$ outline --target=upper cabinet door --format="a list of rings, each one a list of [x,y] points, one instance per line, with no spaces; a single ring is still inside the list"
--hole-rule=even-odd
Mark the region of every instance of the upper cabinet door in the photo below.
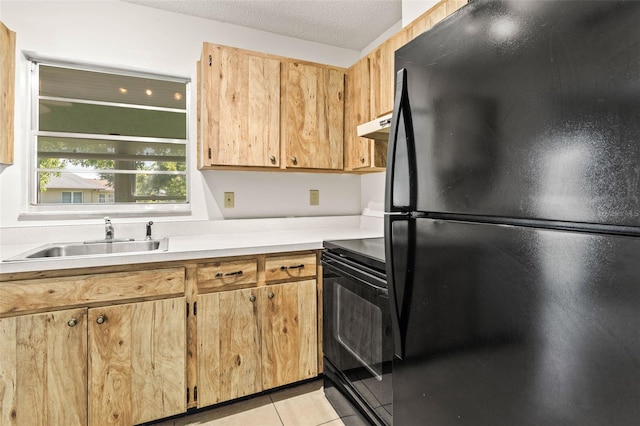
[[[413,39],[429,29],[463,6],[467,4],[468,0],[447,0],[445,1],[441,1],[410,23],[404,30],[410,31],[410,39]]]
[[[284,64],[283,89],[285,93],[285,100],[283,116],[283,141],[286,151],[286,168],[330,169],[339,170],[343,168],[344,84],[345,70],[313,65],[308,63],[288,62]]]
[[[11,31],[0,21],[0,164],[13,164],[14,130],[14,111],[15,57],[15,33]]]
[[[348,69],[346,77],[345,126],[344,134],[345,150],[345,170],[352,170],[371,166],[371,162],[370,147],[372,143],[372,139],[362,138],[357,136],[357,126],[370,120],[369,83],[369,57],[364,57]]]
[[[393,110],[394,80],[395,76],[394,69],[394,59],[395,51],[409,41],[409,32],[403,30],[390,38],[369,54],[370,74],[370,87],[371,117],[376,118],[388,113]]]
[[[224,165],[239,166],[280,167],[280,61],[272,57],[238,49],[205,43],[201,60],[201,132],[202,166],[213,166]]]

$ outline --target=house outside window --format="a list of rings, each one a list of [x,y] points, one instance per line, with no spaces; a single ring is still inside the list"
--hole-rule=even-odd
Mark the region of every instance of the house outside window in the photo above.
[[[61,194],[61,203],[81,204],[83,201],[83,193],[81,192],[73,192],[63,191]]]
[[[34,160],[31,205],[39,207],[58,206],[62,204],[110,204],[122,210],[144,207],[145,211],[188,204],[187,135],[188,122],[187,103],[189,84],[188,79],[64,63],[30,58],[33,72],[33,110]]]
[[[100,193],[102,194],[98,194],[98,202],[102,204],[107,203],[112,203],[114,202],[114,198],[113,194],[108,194]]]

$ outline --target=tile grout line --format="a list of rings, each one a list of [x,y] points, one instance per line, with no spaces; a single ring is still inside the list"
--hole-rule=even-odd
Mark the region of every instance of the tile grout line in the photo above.
[[[284,426],[284,422],[279,412],[275,403],[272,398],[272,394],[269,394],[268,396],[271,403],[277,414],[279,419],[282,426]]]

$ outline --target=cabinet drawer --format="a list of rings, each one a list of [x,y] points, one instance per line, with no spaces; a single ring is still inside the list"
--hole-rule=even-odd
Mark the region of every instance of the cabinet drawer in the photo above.
[[[25,280],[0,283],[0,316],[5,316],[9,314],[33,312],[42,310],[132,299],[161,296],[184,295],[185,271],[183,267],[144,271],[138,271],[85,275],[44,279]]]
[[[266,257],[265,267],[266,273],[266,282],[312,277],[316,276],[316,253],[306,253],[306,254],[271,256]]]
[[[247,259],[249,260],[229,261],[225,261],[206,264],[198,267],[197,277],[199,290],[221,290],[230,287],[246,286],[257,282],[257,259]]]

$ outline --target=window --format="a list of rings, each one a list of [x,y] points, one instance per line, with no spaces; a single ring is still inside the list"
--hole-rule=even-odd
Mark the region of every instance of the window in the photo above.
[[[66,203],[81,204],[83,201],[83,193],[81,192],[70,192],[64,191],[62,192],[61,201],[62,203]]]
[[[114,202],[114,198],[113,194],[99,194],[98,197],[99,197],[98,202],[101,203],[112,203]]]
[[[84,195],[84,205],[110,204],[124,210],[139,208],[162,210],[162,206],[186,205],[188,201],[187,190],[187,98],[189,81],[185,79],[31,59],[33,66],[33,127],[35,154],[31,204],[35,206],[46,206],[83,203],[83,192],[95,195]]]

